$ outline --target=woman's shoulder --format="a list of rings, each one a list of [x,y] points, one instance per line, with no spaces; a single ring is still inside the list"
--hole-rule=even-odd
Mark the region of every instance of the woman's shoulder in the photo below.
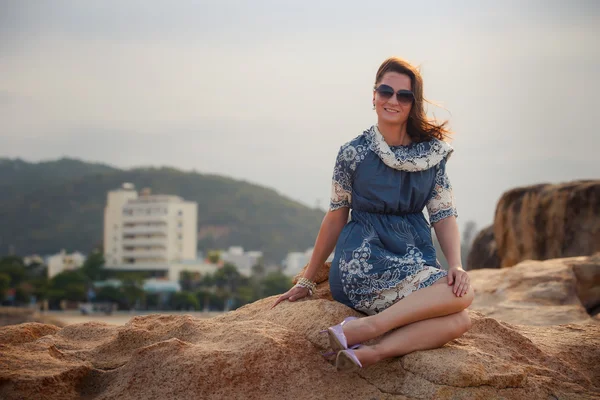
[[[364,134],[360,134],[351,140],[345,143],[340,147],[336,161],[337,165],[354,171],[361,162],[365,160],[366,155],[371,151]]]
[[[361,134],[346,142],[341,146],[341,150],[345,149],[346,148],[352,147],[356,148],[360,146],[367,146],[368,144],[367,140],[364,133],[361,133]]]

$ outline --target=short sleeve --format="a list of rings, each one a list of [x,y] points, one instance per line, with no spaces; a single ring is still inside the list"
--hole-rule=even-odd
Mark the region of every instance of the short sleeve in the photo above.
[[[349,143],[340,148],[336,161],[333,173],[332,184],[331,189],[330,210],[333,211],[343,207],[351,208],[353,170],[353,161],[356,155],[356,149]]]
[[[453,216],[458,217],[457,211],[454,205],[454,198],[451,184],[446,172],[446,160],[442,160],[436,167],[435,183],[431,197],[427,204],[427,208],[431,225],[448,217]]]

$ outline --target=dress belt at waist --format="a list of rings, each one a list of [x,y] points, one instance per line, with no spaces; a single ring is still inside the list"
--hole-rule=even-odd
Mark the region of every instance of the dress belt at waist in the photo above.
[[[421,211],[405,212],[391,212],[377,211],[373,211],[357,210],[353,209],[352,208],[351,213],[363,213],[370,214],[385,215],[404,216],[411,215],[422,214],[422,209]]]

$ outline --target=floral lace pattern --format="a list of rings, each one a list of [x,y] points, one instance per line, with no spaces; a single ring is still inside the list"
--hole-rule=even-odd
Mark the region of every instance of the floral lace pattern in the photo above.
[[[402,256],[398,256],[388,253],[370,263],[372,254],[371,242],[379,241],[371,225],[366,225],[363,231],[363,240],[360,246],[352,251],[351,259],[343,255],[339,261],[339,269],[344,286],[343,290],[356,309],[369,314],[377,313],[414,291],[429,285],[441,277],[446,275],[445,271],[426,265],[421,251],[413,244],[416,240],[412,238],[407,246],[407,252]],[[384,264],[385,268],[380,272],[374,272],[374,263]],[[405,235],[411,235],[411,231],[406,230]]]
[[[434,187],[432,195],[426,206],[428,211],[430,222],[432,224],[437,222],[445,218],[452,216],[458,217],[458,214],[454,205],[454,197],[451,185],[445,169],[445,165],[438,165],[437,168]]]
[[[369,308],[359,310],[369,315],[373,315],[379,313],[420,288],[428,286],[448,274],[444,271],[430,266],[425,266],[414,274],[407,277],[392,288],[379,292],[372,301]]]
[[[365,159],[368,148],[362,145],[353,145],[352,142],[348,142],[340,148],[334,169],[331,190],[330,208],[332,211],[344,207],[351,207],[352,189],[352,177],[353,173],[356,169],[358,164]]]
[[[447,143],[435,138],[428,142],[417,143],[409,146],[401,146],[391,149],[376,126],[372,126],[369,130],[365,131],[364,134],[370,143],[369,148],[380,157],[381,160],[388,166],[395,169],[413,172],[426,170],[440,163],[443,159],[447,159],[453,151],[453,148]]]

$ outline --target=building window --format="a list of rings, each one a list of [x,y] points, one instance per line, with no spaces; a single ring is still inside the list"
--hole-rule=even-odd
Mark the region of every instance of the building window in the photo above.
[[[182,216],[183,215],[183,211],[181,210],[179,210],[178,213],[179,216]]]

